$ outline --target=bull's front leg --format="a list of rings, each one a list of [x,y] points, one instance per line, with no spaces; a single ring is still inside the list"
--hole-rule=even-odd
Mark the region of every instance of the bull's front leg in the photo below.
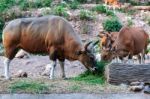
[[[66,78],[64,65],[64,61],[59,61],[62,73],[62,78],[66,79],[64,78]]]
[[[50,70],[50,76],[49,77],[50,79],[54,79],[54,72],[56,65],[56,61],[52,61],[52,62]]]
[[[10,79],[9,72],[9,68],[10,62],[11,60],[7,58],[5,58],[4,61],[4,71],[5,71],[4,75],[7,80]]]

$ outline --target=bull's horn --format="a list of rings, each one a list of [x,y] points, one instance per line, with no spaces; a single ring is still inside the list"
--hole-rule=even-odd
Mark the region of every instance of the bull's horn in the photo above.
[[[87,48],[88,50],[93,49],[94,46],[98,43],[99,43],[99,40],[97,40],[94,42],[90,41],[93,43],[89,44],[89,46]]]
[[[92,41],[88,42],[85,46],[85,50],[88,50],[88,46],[93,42]]]

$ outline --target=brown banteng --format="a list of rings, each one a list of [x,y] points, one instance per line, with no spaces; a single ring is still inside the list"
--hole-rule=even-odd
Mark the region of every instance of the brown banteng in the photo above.
[[[123,27],[119,32],[119,33],[115,41],[112,45],[112,47],[110,51],[108,52],[110,53],[114,53],[110,55],[109,53],[109,57],[110,56],[109,58],[115,57],[119,57],[121,59],[127,56],[130,58],[128,59],[131,59],[133,55],[138,55],[140,59],[141,60],[140,63],[143,62],[144,64],[144,60],[145,52],[147,48],[148,42],[148,37],[149,39],[148,35],[142,28],[138,27]],[[139,54],[140,54],[142,55],[139,56]]]
[[[91,46],[92,43],[89,43],[84,46],[80,38],[69,23],[68,21],[63,18],[56,16],[43,16],[45,17],[26,18],[16,19],[9,22],[6,26],[3,31],[3,43],[5,50],[5,55],[6,59],[4,61],[5,71],[5,75],[6,79],[9,79],[9,66],[10,62],[14,57],[18,50],[18,49],[22,49],[30,53],[44,53],[49,54],[50,61],[51,59],[52,61],[52,65],[50,74],[50,78],[53,79],[54,73],[54,69],[56,65],[56,60],[59,60],[61,66],[62,72],[62,77],[65,77],[64,66],[64,61],[65,59],[72,60],[78,60],[85,65],[86,68],[92,71],[96,70],[95,63],[95,59],[93,55],[90,51],[89,45]]]

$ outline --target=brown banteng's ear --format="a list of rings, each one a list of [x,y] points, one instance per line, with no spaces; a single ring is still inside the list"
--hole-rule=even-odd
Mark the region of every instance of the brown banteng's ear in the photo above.
[[[97,36],[101,38],[104,38],[102,37],[106,34],[98,34]]]

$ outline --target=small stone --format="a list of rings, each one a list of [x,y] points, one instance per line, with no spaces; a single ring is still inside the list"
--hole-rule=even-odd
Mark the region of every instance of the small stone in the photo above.
[[[137,81],[135,82],[131,82],[130,85],[132,86],[136,86],[141,84],[141,82]]]
[[[29,58],[29,54],[25,51],[21,49],[16,55],[15,57],[18,58]]]
[[[146,85],[144,88],[144,93],[150,94],[150,86]]]
[[[140,91],[145,87],[143,85],[138,85],[140,86],[130,86],[129,90],[130,88],[130,91],[138,92]]]
[[[21,70],[19,70],[15,75],[15,77],[19,77],[23,78],[24,77],[28,77],[28,74],[25,72]]]

